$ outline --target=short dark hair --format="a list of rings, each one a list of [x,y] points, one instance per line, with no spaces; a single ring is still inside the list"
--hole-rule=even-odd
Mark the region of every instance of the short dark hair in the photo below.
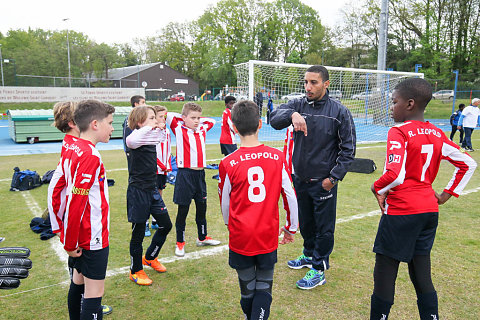
[[[236,98],[232,96],[228,95],[230,96],[226,96],[224,102],[225,100],[225,104],[226,106],[229,102],[233,101],[236,101]]]
[[[432,88],[430,84],[425,80],[421,78],[410,78],[403,81],[398,84],[394,88],[401,97],[406,100],[413,99],[420,108],[425,108],[430,101],[432,97]]]
[[[459,103],[459,109],[465,108],[465,104],[461,103],[460,105]]]
[[[320,76],[324,82],[328,80],[329,80],[329,75],[328,71],[324,66],[318,65],[312,65],[314,66],[310,66],[306,71],[307,72],[311,72],[320,74]]]
[[[144,97],[140,95],[136,95],[132,96],[130,100],[132,108],[133,106],[134,108],[136,103],[138,104],[142,99],[145,100],[145,97]]]
[[[74,112],[74,121],[79,129],[80,132],[84,132],[88,130],[90,123],[94,120],[100,121],[104,119],[115,112],[115,108],[111,105],[100,101],[91,99],[92,100],[84,100],[79,102]]]
[[[258,130],[260,117],[258,106],[254,102],[247,100],[243,100],[238,102],[233,106],[231,114],[233,123],[241,136],[246,136],[255,134]]]

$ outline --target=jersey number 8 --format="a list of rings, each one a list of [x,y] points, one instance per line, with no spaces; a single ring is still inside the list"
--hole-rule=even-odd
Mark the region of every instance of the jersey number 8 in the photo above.
[[[248,179],[249,186],[248,191],[248,199],[254,203],[258,203],[264,201],[266,196],[266,189],[263,183],[264,179],[264,172],[262,168],[258,166],[256,166],[248,169],[247,175]]]

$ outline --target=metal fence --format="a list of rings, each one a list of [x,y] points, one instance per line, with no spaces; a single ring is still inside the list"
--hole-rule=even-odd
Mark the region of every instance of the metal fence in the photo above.
[[[133,88],[140,87],[137,80],[119,79],[93,78],[63,77],[47,76],[27,75],[15,74],[15,86],[38,87],[121,87]]]

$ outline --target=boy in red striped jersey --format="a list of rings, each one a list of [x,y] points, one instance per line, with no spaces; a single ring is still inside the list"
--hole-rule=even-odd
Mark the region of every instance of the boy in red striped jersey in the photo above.
[[[48,211],[53,233],[59,233],[62,244],[63,242],[63,218],[66,201],[66,183],[62,166],[62,159],[69,148],[75,142],[80,135],[79,130],[74,121],[74,113],[77,103],[69,101],[65,101],[56,103],[53,108],[54,120],[53,124],[57,129],[65,134],[63,141],[62,140],[61,158],[57,167],[53,175],[48,188]],[[75,285],[72,280],[71,285],[73,289],[70,293],[73,301],[79,301],[84,293],[84,285]],[[68,261],[68,268],[71,280],[73,276],[73,258],[69,256]],[[112,314],[113,307],[106,305],[102,305],[103,315]],[[73,315],[72,320],[79,316],[79,311],[73,311]],[[77,307],[73,306],[73,310]]]
[[[175,224],[177,240],[175,251],[175,255],[182,257],[185,255],[185,226],[191,200],[195,200],[196,210],[196,220],[198,237],[196,241],[196,246],[215,245],[220,244],[220,241],[213,239],[207,235],[207,223],[206,219],[207,199],[207,194],[204,168],[206,165],[206,159],[205,144],[206,134],[215,124],[215,120],[210,118],[201,117],[202,109],[198,104],[190,102],[184,105],[181,114],[171,112],[167,113],[167,122],[176,138],[176,155],[178,170],[174,190],[174,197],[173,201],[178,205],[178,211]]]
[[[221,153],[226,156],[238,149],[235,141],[235,134],[231,117],[231,110],[236,101],[236,98],[232,96],[225,96],[225,109],[222,115],[222,121],[220,141]]]
[[[282,152],[276,149],[265,146],[258,141],[258,132],[262,125],[257,105],[250,101],[242,101],[235,104],[232,111],[232,119],[235,130],[239,135],[241,140],[241,148],[224,158],[219,164],[219,194],[222,213],[229,232],[229,265],[237,271],[240,285],[241,296],[240,305],[247,319],[268,319],[272,300],[272,290],[274,266],[277,261],[277,257],[279,217],[278,201],[281,194],[286,212],[286,225],[280,228],[280,234],[284,233],[282,244],[293,242],[298,225],[298,210],[296,197],[292,185],[292,181]]]
[[[372,190],[379,204],[382,214],[373,250],[376,254],[374,273],[374,289],[371,298],[371,308],[370,319],[387,320],[394,299],[395,283],[400,262],[407,262],[411,280],[416,290],[420,319],[438,319],[438,301],[436,292],[431,279],[431,269],[430,254],[434,240],[438,223],[438,205],[446,202],[452,195],[458,197],[471,177],[476,167],[476,162],[467,154],[460,151],[458,146],[448,139],[442,131],[424,119],[424,111],[432,96],[431,85],[421,78],[410,78],[398,84],[392,94],[393,108],[393,118],[398,124],[390,129],[388,134],[387,151],[384,173],[372,186]],[[438,172],[441,160],[447,160],[456,167],[452,179],[440,195],[432,189],[432,184]]]
[[[114,107],[96,100],[84,100],[79,103],[74,113],[74,121],[80,132],[80,137],[67,147],[61,159],[61,166],[66,183],[66,196],[62,230],[64,248],[72,259],[73,274],[68,296],[68,306],[71,319],[102,319],[101,301],[104,291],[104,281],[108,262],[109,244],[109,210],[108,187],[106,181],[106,174],[101,157],[95,146],[99,142],[107,143],[113,131],[113,119]],[[84,284],[84,296],[78,294],[79,288]]]

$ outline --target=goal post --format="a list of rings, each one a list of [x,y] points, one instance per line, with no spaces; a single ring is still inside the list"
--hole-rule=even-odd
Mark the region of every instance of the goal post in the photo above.
[[[393,89],[398,83],[407,78],[418,77],[423,78],[423,73],[386,71],[325,66],[329,73],[330,84],[329,89],[330,97],[337,99],[351,111],[356,127],[358,143],[386,141],[388,129],[393,125],[393,121],[390,117],[391,95]],[[263,106],[261,110],[263,119],[268,122],[267,114],[269,99],[274,108],[291,99],[301,97],[304,93],[304,74],[311,65],[251,60],[247,62],[235,65],[237,77],[237,86],[243,88],[249,100],[258,102],[260,94]],[[260,132],[260,140],[272,146],[282,147],[286,132],[274,130],[266,123]]]

